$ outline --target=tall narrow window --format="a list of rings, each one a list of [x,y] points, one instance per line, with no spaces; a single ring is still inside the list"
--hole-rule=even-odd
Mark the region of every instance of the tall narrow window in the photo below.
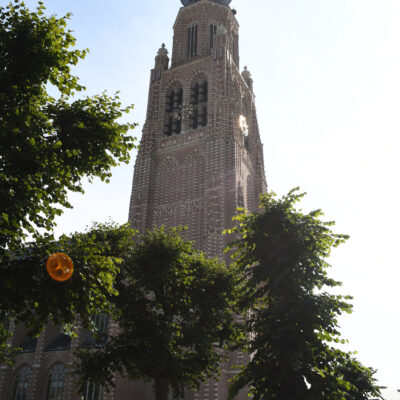
[[[213,49],[215,44],[215,37],[217,29],[217,25],[213,24],[211,24],[210,27],[210,49]]]
[[[198,25],[193,25],[188,28],[188,57],[191,58],[197,56],[198,36]]]
[[[109,323],[110,319],[108,315],[105,313],[101,313],[94,316],[93,315],[93,319],[95,330],[97,334],[96,341],[96,345],[98,346],[104,346],[108,338]]]
[[[61,325],[58,330],[57,334],[46,349],[46,351],[48,351],[69,350],[71,346],[71,337],[68,333],[66,329],[65,325]]]
[[[85,340],[82,346],[83,348],[102,347],[106,344],[108,338],[109,322],[110,319],[108,315],[104,313],[100,313],[92,316],[92,330],[94,330],[95,334],[91,331],[87,332]]]
[[[58,363],[51,368],[49,372],[47,389],[46,396],[46,400],[62,400],[63,396],[64,385],[65,379],[65,369],[64,364]]]
[[[237,207],[243,208],[244,206],[244,199],[243,188],[241,184],[241,182],[239,182],[237,190]]]
[[[15,400],[26,400],[28,392],[29,386],[29,381],[31,369],[27,366],[23,366],[19,371],[16,376],[15,380],[14,391],[12,399]]]
[[[194,107],[191,113],[190,118],[190,127],[193,129],[197,129],[198,125],[198,108],[196,107]]]
[[[95,327],[96,332],[101,336],[108,336],[109,324],[109,316],[105,313],[99,313],[101,314],[96,314],[93,318],[93,320]]]
[[[83,400],[99,400],[101,395],[101,385],[96,383],[87,382],[85,386],[83,396],[84,394]]]
[[[196,129],[200,126],[206,126],[208,122],[207,120],[208,108],[207,110],[208,94],[208,84],[206,80],[197,80],[192,84],[191,88],[190,97],[190,101],[192,108],[190,119],[190,128]]]
[[[177,87],[172,88],[167,92],[166,101],[165,115],[164,132],[165,135],[170,136],[174,133],[179,134],[181,131],[182,107],[183,91],[181,87],[177,86]]]
[[[206,103],[208,100],[208,85],[206,81],[199,85],[199,102],[204,103]]]
[[[208,121],[207,119],[208,109],[207,111],[207,107],[205,104],[202,108],[201,120],[200,123],[202,126],[206,126]]]
[[[173,127],[173,118],[172,116],[168,116],[167,119],[167,121],[165,125],[165,129],[164,133],[169,136],[172,135]]]
[[[174,93],[172,90],[167,96],[166,106],[166,110],[167,112],[171,112],[173,111],[174,101]]]

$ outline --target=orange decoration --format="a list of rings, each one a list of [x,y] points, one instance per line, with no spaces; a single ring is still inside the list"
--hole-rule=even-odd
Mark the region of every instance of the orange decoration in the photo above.
[[[54,280],[60,282],[64,282],[70,279],[73,274],[74,270],[74,266],[72,261],[66,254],[62,253],[53,253],[48,259],[46,265],[46,269],[50,277]]]

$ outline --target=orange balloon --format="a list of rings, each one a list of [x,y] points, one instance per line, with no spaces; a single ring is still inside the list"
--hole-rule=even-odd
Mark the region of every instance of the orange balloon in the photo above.
[[[60,282],[64,282],[70,279],[73,274],[74,270],[74,266],[72,261],[66,254],[62,253],[53,253],[48,259],[46,265],[46,269],[50,277],[54,280]]]

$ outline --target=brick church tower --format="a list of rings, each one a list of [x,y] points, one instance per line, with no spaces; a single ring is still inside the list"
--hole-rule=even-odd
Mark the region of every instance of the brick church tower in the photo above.
[[[257,207],[259,195],[266,190],[262,144],[259,135],[252,78],[247,68],[241,73],[239,67],[238,23],[235,17],[236,12],[229,7],[230,0],[181,0],[183,5],[175,21],[171,63],[164,43],[158,51],[151,74],[146,121],[135,166],[129,220],[133,227],[142,231],[161,225],[171,226],[187,225],[186,238],[195,241],[196,247],[205,251],[208,255],[222,258],[228,239],[221,232],[232,225],[232,219],[238,207],[243,207],[251,211]],[[228,383],[235,371],[233,366],[242,364],[246,360],[241,352],[231,353],[218,382],[211,381],[203,385],[198,393],[187,393],[186,400],[226,400]],[[152,398],[150,386],[146,388],[137,383],[135,388],[131,387],[130,393],[138,393],[138,399],[145,400]],[[247,400],[247,393],[243,393],[237,400]]]
[[[211,255],[220,257],[228,239],[222,235],[222,231],[231,225],[237,207],[244,207],[254,211],[260,194],[266,190],[262,145],[260,141],[251,75],[246,67],[240,74],[239,66],[238,23],[235,17],[236,12],[229,7],[230,0],[182,0],[183,6],[179,11],[175,24],[171,65],[167,50],[163,44],[155,59],[155,65],[151,72],[147,115],[135,168],[129,218],[132,225],[141,231],[160,225],[187,225],[186,238],[196,242],[196,246]]]

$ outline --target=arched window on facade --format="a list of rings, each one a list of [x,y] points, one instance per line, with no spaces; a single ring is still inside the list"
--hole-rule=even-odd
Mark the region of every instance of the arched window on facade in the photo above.
[[[31,370],[29,366],[24,366],[20,368],[20,369],[17,373],[15,379],[14,390],[12,399],[15,400],[26,400],[28,392],[30,375]]]
[[[203,79],[198,79],[192,83],[191,87],[190,96],[191,111],[190,120],[190,128],[195,129],[199,127],[206,126],[208,121],[208,110],[207,106],[208,100],[208,84],[207,80]]]
[[[237,196],[237,207],[242,208],[246,207],[245,206],[244,196],[243,189],[241,182],[238,183]]]
[[[106,343],[108,339],[108,333],[109,329],[110,319],[109,315],[105,313],[100,313],[92,316],[91,321],[92,319],[92,326],[95,332],[94,335],[90,330],[87,334],[84,342],[82,347],[84,348],[99,347],[103,347]]]
[[[170,137],[173,133],[178,134],[181,132],[182,112],[183,89],[178,85],[170,88],[167,92],[166,101],[165,115],[166,117],[164,129],[164,134]]]
[[[214,48],[215,46],[215,38],[217,30],[217,25],[213,24],[210,24],[210,50]]]
[[[88,382],[87,382],[85,386],[83,396],[83,400],[100,400],[101,392],[101,385],[96,383]]]
[[[188,58],[192,58],[196,56],[197,56],[198,40],[198,24],[194,24],[188,27]]]
[[[61,363],[57,363],[49,370],[47,389],[46,396],[46,400],[62,400],[63,396],[64,385],[65,379],[65,366]]]
[[[108,314],[104,313],[99,313],[101,314],[97,314],[93,317],[93,321],[95,326],[96,331],[100,337],[106,338],[108,337],[109,323],[110,319]]]

